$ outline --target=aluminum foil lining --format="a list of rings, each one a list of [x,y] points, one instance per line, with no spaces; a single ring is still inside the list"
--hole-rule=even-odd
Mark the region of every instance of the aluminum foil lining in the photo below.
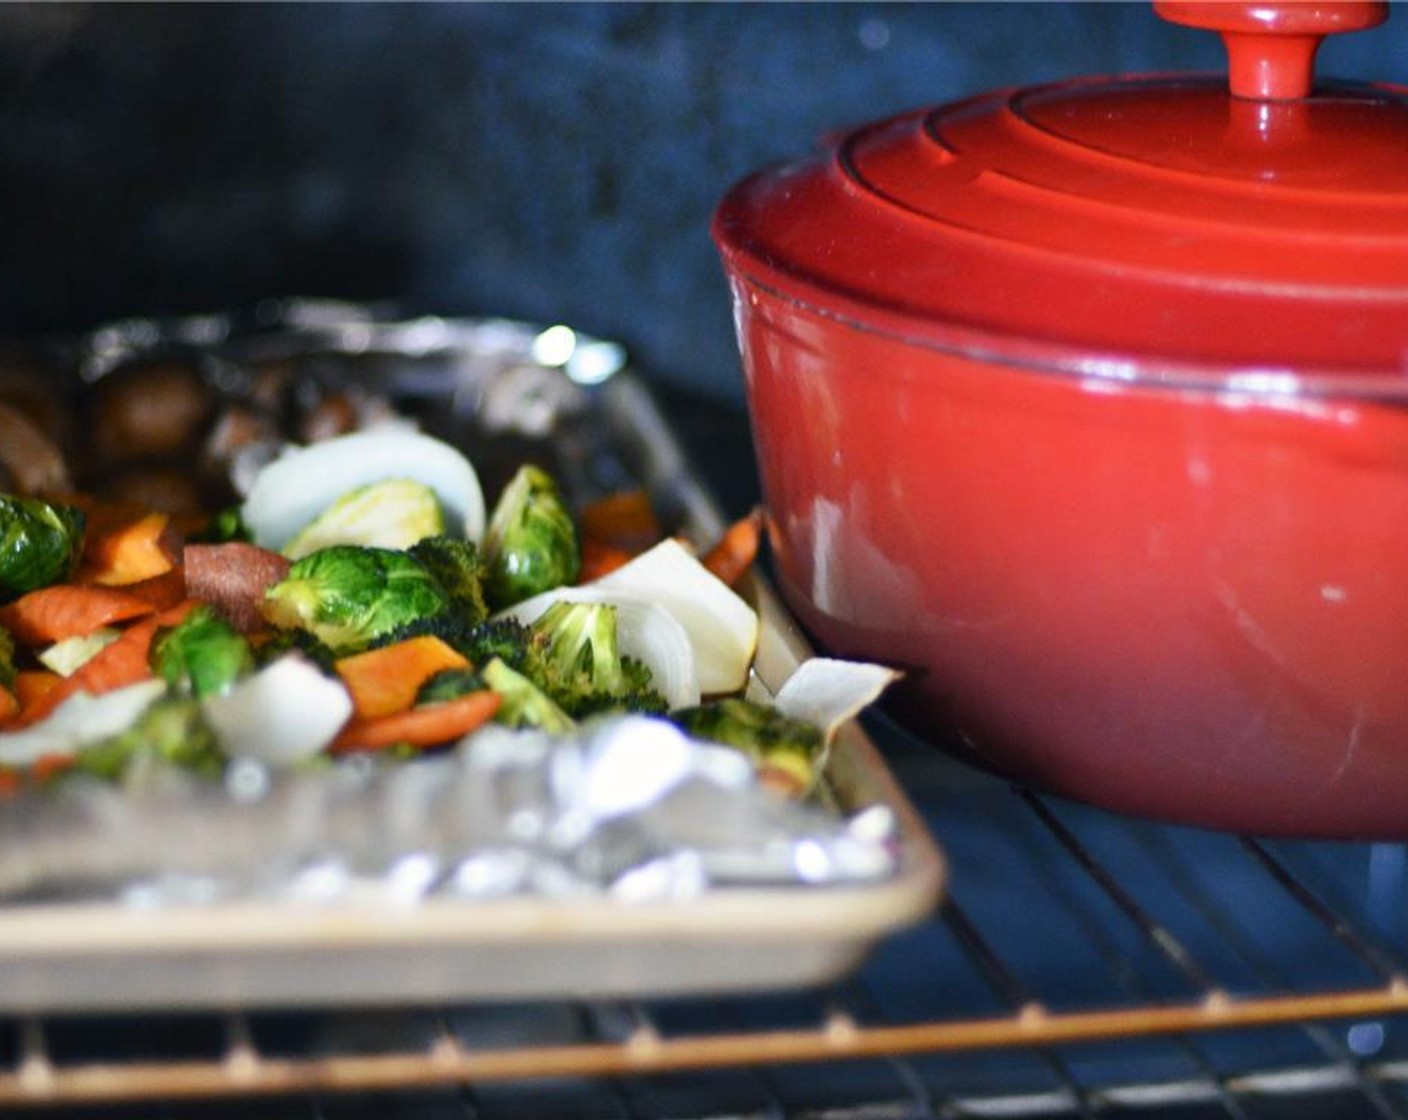
[[[41,793],[0,801],[0,903],[113,900],[139,907],[191,905],[241,899],[407,904],[432,896],[470,898],[607,896],[631,901],[691,897],[718,887],[855,884],[885,879],[898,870],[897,821],[883,804],[846,816],[816,803],[785,799],[757,782],[750,761],[730,748],[691,742],[664,720],[622,716],[590,725],[572,740],[489,727],[453,751],[398,764],[357,757],[308,773],[276,773],[249,759],[233,763],[220,783],[168,770],[150,771],[122,786],[74,776]],[[564,466],[621,485],[629,477],[590,411],[594,391],[627,365],[621,347],[560,325],[545,327],[499,319],[396,318],[383,309],[318,300],[276,300],[244,314],[120,322],[68,343],[64,362],[87,383],[142,355],[175,351],[207,358],[222,391],[238,395],[257,363],[358,359],[402,398],[440,404],[485,429],[553,447]]]
[[[888,807],[876,806],[848,816],[780,795],[757,784],[750,762],[736,750],[689,740],[668,722],[638,715],[596,720],[571,739],[494,727],[479,732],[451,752],[401,764],[357,758],[311,774],[272,773],[256,762],[237,762],[221,783],[162,768],[122,787],[86,778],[64,782],[44,796],[16,798],[0,807],[0,900],[13,903],[103,899],[146,908],[255,899],[331,904],[372,902],[405,905],[433,895],[467,898],[607,896],[632,901],[689,898],[720,887],[857,884],[888,878],[897,868],[896,821]]]

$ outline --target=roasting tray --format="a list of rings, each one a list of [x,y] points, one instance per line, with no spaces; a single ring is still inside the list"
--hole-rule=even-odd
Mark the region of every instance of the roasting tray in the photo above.
[[[711,889],[689,900],[631,903],[601,897],[474,900],[434,897],[403,907],[387,903],[309,904],[245,901],[147,910],[117,903],[71,902],[0,906],[0,1009],[11,1012],[107,1011],[141,1009],[340,1006],[513,999],[612,998],[778,990],[830,982],[858,966],[879,940],[926,917],[942,894],[945,860],[859,723],[843,728],[828,759],[824,790],[842,812],[887,805],[897,821],[899,860],[894,876],[863,886]],[[682,532],[703,545],[723,527],[720,511],[689,465],[669,424],[640,377],[623,367],[589,389],[588,457],[598,462],[605,451],[675,517]],[[760,611],[762,630],[755,671],[761,684],[773,690],[810,651],[763,578],[752,576],[745,590]],[[438,348],[452,350],[469,325],[436,320],[397,325],[379,337],[375,323],[359,319],[354,334],[358,352],[391,362],[409,338],[419,359]],[[311,325],[323,347],[345,344],[348,333],[335,314]],[[528,337],[519,325],[504,324],[505,338]]]

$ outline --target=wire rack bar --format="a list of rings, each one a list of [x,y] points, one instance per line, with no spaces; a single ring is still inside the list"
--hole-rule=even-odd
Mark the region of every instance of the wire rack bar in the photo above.
[[[1017,1015],[910,1024],[863,1026],[844,1016],[831,1016],[820,1027],[665,1038],[642,1032],[621,1041],[469,1050],[441,1043],[424,1050],[349,1056],[268,1057],[238,1046],[213,1061],[141,1061],[68,1065],[51,1061],[44,1053],[26,1055],[16,1069],[0,1073],[0,1107],[42,1103],[179,1099],[236,1094],[277,1094],[315,1091],[344,1092],[563,1077],[639,1076],[681,1071],[857,1059],[1005,1048],[1024,1048],[1302,1023],[1311,1020],[1368,1017],[1408,1012],[1408,988],[1396,983],[1383,988],[1237,1000],[1221,995],[1190,1004],[1052,1013],[1030,1003]]]

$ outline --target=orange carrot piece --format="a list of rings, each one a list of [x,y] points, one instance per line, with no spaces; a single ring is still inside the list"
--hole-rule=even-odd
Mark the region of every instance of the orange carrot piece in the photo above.
[[[187,599],[175,607],[143,619],[126,629],[117,639],[106,646],[67,677],[60,678],[29,706],[23,709],[15,723],[22,726],[36,722],[46,717],[65,700],[79,692],[96,695],[152,678],[149,657],[152,640],[161,628],[175,625],[198,604]]]
[[[452,741],[474,730],[492,718],[499,708],[502,697],[486,688],[445,702],[414,708],[369,720],[351,719],[329,747],[333,753],[383,749],[403,743],[418,747],[427,747]]]
[[[361,720],[373,719],[409,709],[414,703],[420,687],[433,675],[444,670],[465,668],[470,664],[466,658],[436,636],[423,635],[339,659],[333,665],[346,686],[354,704],[354,718]]]
[[[647,492],[638,489],[617,492],[587,503],[578,513],[577,522],[582,543],[589,541],[609,546],[634,554],[656,543],[664,534]]]
[[[165,610],[175,606],[188,597],[184,568],[179,563],[164,572],[140,581],[123,586],[121,590],[148,602],[154,610]]]
[[[604,576],[627,563],[634,556],[631,552],[592,538],[586,538],[581,543],[581,563],[579,577],[580,583],[586,583]]]
[[[22,644],[32,647],[44,646],[66,638],[84,636],[102,627],[128,621],[152,613],[155,608],[147,600],[122,589],[64,583],[53,585],[30,592],[0,608],[0,623]]]
[[[755,561],[759,550],[763,521],[761,510],[755,510],[733,523],[703,558],[702,562],[706,568],[726,584],[733,586],[746,574]]]
[[[17,716],[31,708],[46,693],[63,679],[58,673],[45,669],[19,670],[16,675],[13,690],[18,703]]]
[[[124,511],[90,517],[84,543],[84,553],[75,582],[109,586],[124,586],[159,576],[173,568],[176,552],[176,544],[169,514],[152,511],[135,517]]]
[[[19,699],[15,691],[0,684],[0,726],[7,722],[18,714],[20,707]]]

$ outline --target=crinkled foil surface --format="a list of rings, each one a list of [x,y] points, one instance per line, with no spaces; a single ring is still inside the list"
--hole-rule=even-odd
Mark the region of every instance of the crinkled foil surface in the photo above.
[[[850,813],[781,796],[757,784],[750,762],[732,749],[691,742],[664,720],[617,716],[586,725],[570,740],[491,727],[446,753],[400,762],[354,757],[311,772],[276,774],[249,760],[233,763],[220,782],[162,769],[143,773],[121,786],[80,778],[0,802],[0,900],[9,905],[102,899],[142,908],[201,905],[244,899],[408,905],[433,895],[473,899],[604,896],[633,901],[691,897],[722,887],[791,885],[810,889],[883,880],[898,869],[897,821],[883,804]],[[566,486],[584,495],[629,482],[631,466],[615,453],[593,413],[595,393],[626,364],[620,347],[559,326],[547,328],[497,320],[391,319],[368,308],[308,301],[268,303],[247,316],[122,322],[65,344],[60,356],[82,381],[94,382],[123,362],[147,353],[198,353],[223,394],[246,392],[261,364],[299,362],[317,379],[357,376],[483,437],[505,437],[515,450],[550,449]]]

